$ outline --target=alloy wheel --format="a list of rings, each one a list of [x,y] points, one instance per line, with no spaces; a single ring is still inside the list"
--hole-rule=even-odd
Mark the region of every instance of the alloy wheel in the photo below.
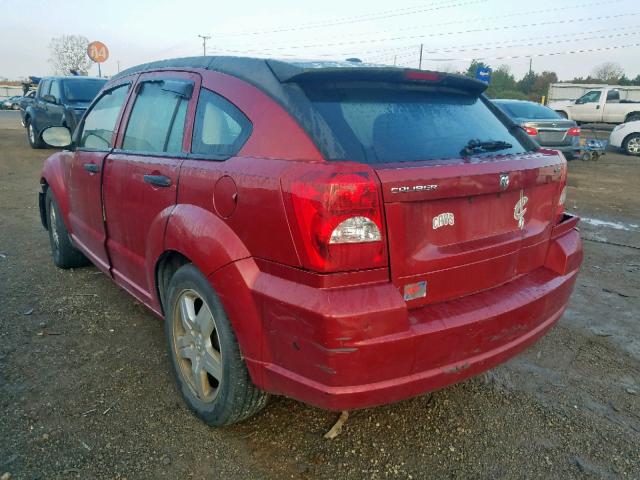
[[[215,399],[221,385],[222,377],[222,358],[215,320],[210,308],[200,295],[194,290],[188,289],[181,292],[174,307],[173,318],[173,347],[180,369],[181,375],[195,395],[203,402],[210,403]]]
[[[635,137],[630,139],[627,143],[627,151],[632,154],[636,155],[640,154],[640,137]]]

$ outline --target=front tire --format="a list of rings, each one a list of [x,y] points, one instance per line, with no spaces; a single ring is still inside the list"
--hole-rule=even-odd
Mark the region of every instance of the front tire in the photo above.
[[[636,133],[628,136],[624,141],[622,146],[625,152],[629,155],[640,156],[640,134]]]
[[[193,264],[187,264],[178,269],[171,279],[166,296],[168,300],[165,310],[165,332],[168,342],[169,354],[178,388],[188,406],[198,417],[211,426],[223,426],[241,421],[259,412],[267,403],[268,395],[257,388],[252,382],[242,357],[238,343],[222,304],[204,275]]]
[[[31,121],[27,119],[26,124],[27,134],[27,138],[31,148],[36,149],[40,149],[44,148],[44,145],[39,134],[33,126]]]
[[[50,188],[47,188],[45,204],[46,208],[48,229],[53,261],[56,266],[64,269],[75,268],[88,265],[90,263],[86,257],[78,250],[73,245],[67,229],[63,222],[60,210],[56,200]]]

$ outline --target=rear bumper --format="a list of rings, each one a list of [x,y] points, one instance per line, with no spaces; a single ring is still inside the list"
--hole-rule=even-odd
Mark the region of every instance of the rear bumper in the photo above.
[[[259,271],[253,259],[245,259],[226,267],[211,277],[213,285],[218,290],[236,330],[253,380],[260,387],[270,392],[285,395],[325,409],[340,410],[361,408],[394,402],[445,387],[498,365],[532,344],[553,326],[562,315],[574,286],[582,256],[582,247],[578,232],[573,228],[577,220],[567,216],[551,241],[545,266],[498,287],[451,301],[408,310],[397,288],[388,282],[344,288],[321,289],[299,284]],[[238,289],[243,283],[249,289],[242,309],[237,308]],[[228,302],[225,284],[234,286],[235,302]],[[250,315],[257,316],[254,327],[240,326],[242,322],[252,322]],[[239,314],[245,318],[239,323]]]

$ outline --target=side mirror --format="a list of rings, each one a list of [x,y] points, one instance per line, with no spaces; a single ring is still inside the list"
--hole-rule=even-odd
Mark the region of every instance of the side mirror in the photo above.
[[[44,101],[48,103],[52,103],[55,104],[57,103],[57,100],[55,96],[51,95],[44,95],[43,98]]]
[[[72,139],[70,130],[66,127],[53,126],[45,129],[42,133],[42,140],[48,145],[53,147],[66,148],[72,146]]]

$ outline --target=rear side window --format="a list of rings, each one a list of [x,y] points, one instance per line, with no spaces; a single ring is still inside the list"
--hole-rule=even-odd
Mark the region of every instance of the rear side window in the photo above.
[[[122,149],[132,151],[178,153],[182,151],[182,143],[186,112],[189,99],[175,92],[175,88],[165,87],[165,82],[144,82],[141,86],[129,119],[124,138]],[[167,84],[187,83],[185,82],[167,81]]]
[[[251,132],[252,126],[249,120],[238,108],[222,97],[209,90],[202,89],[198,102],[192,142],[192,153],[207,156],[218,158],[228,157],[236,154],[249,137]]]
[[[531,102],[495,102],[499,107],[512,118],[516,118],[533,120],[556,119],[564,119],[558,113],[543,105]]]
[[[61,100],[60,83],[59,81],[53,81],[51,85],[49,95],[52,95],[57,100]]]
[[[387,163],[456,158],[461,157],[461,152],[471,140],[506,142],[513,146],[491,154],[521,154],[527,150],[485,103],[482,98],[462,93],[395,88],[348,88],[326,89],[319,88],[306,91],[315,109],[326,121],[340,147],[328,154],[329,160],[353,160],[365,163]]]
[[[129,84],[124,84],[106,92],[94,105],[92,109],[87,113],[84,119],[79,142],[79,147],[87,149],[98,150],[109,150],[112,146],[112,137],[119,114],[126,99],[129,88]]]

